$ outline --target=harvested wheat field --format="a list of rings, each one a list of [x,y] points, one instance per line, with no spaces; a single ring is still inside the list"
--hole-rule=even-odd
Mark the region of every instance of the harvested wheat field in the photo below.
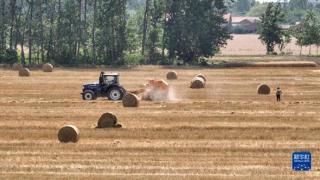
[[[240,56],[246,55],[244,56],[253,55],[265,55],[266,53],[266,47],[261,42],[258,38],[260,36],[257,34],[234,34],[232,35],[233,39],[232,40],[228,40],[226,47],[221,49],[221,54],[230,56],[231,55],[242,55]],[[284,48],[283,52],[290,55],[299,55],[300,53],[300,48],[301,47],[296,44],[296,39],[292,39],[292,41]],[[301,49],[301,53],[304,55],[308,55],[309,53],[309,48],[311,48],[306,46]],[[319,51],[317,51],[317,47],[312,45],[311,50],[311,54],[316,55]],[[275,50],[279,53],[280,53],[278,48],[276,45]]]
[[[0,70],[0,179],[186,179],[233,179],[237,177],[241,179],[320,179],[320,76],[317,67],[308,68],[246,68],[224,69],[174,69],[179,75],[179,80],[169,81],[172,97],[170,102],[161,102],[141,101],[138,108],[124,108],[121,101],[111,102],[101,98],[95,101],[83,101],[80,95],[83,83],[97,81],[100,70],[55,69],[52,74],[34,70],[30,78],[20,78],[14,70]],[[120,72],[120,82],[128,90],[138,89],[149,79],[165,79],[167,73],[170,69],[150,66],[127,70],[111,70]],[[310,151],[313,156],[312,172],[300,173],[291,171],[291,154],[295,151]],[[64,144],[59,142],[57,135],[60,128],[69,124],[77,126],[81,133],[81,137],[77,143]],[[96,129],[97,121],[101,114],[111,111],[121,123],[122,128]],[[198,73],[206,74],[206,89],[189,89],[191,79]],[[257,95],[257,85],[265,83],[271,87],[271,95],[265,96]],[[277,104],[274,95],[275,87],[280,85],[284,95],[284,101]]]

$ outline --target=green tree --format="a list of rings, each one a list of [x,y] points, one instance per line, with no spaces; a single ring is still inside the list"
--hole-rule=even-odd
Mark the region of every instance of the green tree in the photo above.
[[[285,53],[283,51],[287,45],[292,41],[292,37],[291,39],[292,34],[290,30],[284,30],[282,34],[281,41],[282,42],[278,44],[278,48],[282,55],[283,54]]]
[[[144,15],[143,22],[143,36],[142,41],[141,54],[144,55],[145,48],[147,37],[148,26],[149,12],[151,0],[146,0],[145,5]]]
[[[303,31],[302,35],[303,41],[303,45],[308,46],[310,47],[309,51],[309,55],[311,55],[311,46],[320,44],[320,26],[319,19],[313,11],[309,11],[303,21],[303,27],[302,31]]]
[[[7,40],[6,42],[7,32],[7,24],[8,26],[7,18],[9,18],[5,15],[7,15],[7,6],[9,6],[5,3],[8,1],[4,0],[0,0],[0,10],[1,8],[0,15],[0,25],[1,23],[0,30],[0,56],[3,56],[6,50]]]
[[[97,60],[96,55],[96,26],[97,22],[96,24],[97,18],[97,0],[94,0],[92,5],[93,10],[92,25],[91,40],[92,38],[92,60],[93,64],[96,64]]]
[[[275,45],[280,44],[283,42],[283,32],[279,25],[284,19],[284,15],[281,11],[281,7],[280,3],[269,3],[265,12],[260,18],[259,29],[258,27],[259,39],[266,45],[267,53],[267,54],[271,54],[274,53],[274,49]]]
[[[251,0],[236,0],[235,5],[235,11],[240,14],[244,14],[243,15],[245,14],[250,10],[251,6]]]
[[[264,4],[257,4],[250,9],[247,13],[246,16],[260,16],[265,12],[268,5],[267,3],[262,3]]]
[[[98,60],[106,64],[120,65],[124,63],[123,54],[126,47],[127,40],[126,42],[126,0],[105,0],[99,2],[99,8],[97,11],[97,29],[96,40]]]
[[[308,46],[310,47],[309,52],[310,55],[311,53],[311,45],[317,45],[317,50],[320,43],[320,18],[318,17],[317,16],[315,12],[311,11],[309,11],[300,24],[292,28],[293,34],[293,35],[297,40],[297,44],[301,47],[300,51],[300,55],[301,55],[301,51],[303,46]]]
[[[194,1],[193,0],[177,1],[168,1],[168,10],[166,19],[166,48],[169,52],[169,58],[173,59],[177,57],[185,63],[193,63],[198,62],[200,57],[203,56],[208,57],[213,55],[218,51],[220,46],[224,45],[230,36],[223,24],[226,23],[223,17],[227,9],[223,0],[216,0]]]
[[[33,42],[33,27],[34,23],[33,19],[34,9],[34,0],[27,0],[29,8],[28,13],[28,45],[29,51],[28,56],[29,66],[32,65]]]
[[[304,40],[303,29],[304,31],[303,26],[303,24],[302,23],[292,28],[292,33],[293,37],[295,37],[297,39],[296,44],[300,46],[300,57],[302,54],[302,48],[304,45]]]
[[[308,7],[308,0],[290,0],[289,5],[289,6],[291,10],[296,9],[302,9],[306,10]]]
[[[122,65],[126,63],[125,58],[130,58],[130,61],[136,63],[135,58],[141,62],[155,64],[164,64],[173,63],[176,58],[180,59],[187,63],[195,63],[203,56],[209,57],[217,52],[220,46],[224,45],[229,37],[228,33],[225,29],[225,22],[222,15],[226,13],[227,8],[224,0],[204,0],[200,1],[184,0],[177,1],[172,0],[58,0],[0,0],[0,50],[1,62],[8,63],[15,61],[20,57],[20,62],[26,65],[36,65],[49,62],[65,65],[75,65],[84,63]],[[137,55],[137,52],[145,52],[145,56]]]
[[[161,37],[163,29],[162,28],[162,23],[164,18],[163,14],[164,16],[165,5],[163,0],[153,0],[153,2],[151,6],[150,7],[150,24],[148,40],[147,44],[149,57],[149,62],[147,62],[153,64],[162,63],[158,61],[160,60],[161,62],[162,57],[161,59],[160,53],[157,49],[161,49]]]
[[[143,17],[144,9],[142,8],[135,10],[135,13],[131,14],[127,22],[127,38],[128,44],[127,49],[129,52],[130,53],[137,53],[138,50],[139,51],[141,47],[141,40],[143,35],[142,31]]]

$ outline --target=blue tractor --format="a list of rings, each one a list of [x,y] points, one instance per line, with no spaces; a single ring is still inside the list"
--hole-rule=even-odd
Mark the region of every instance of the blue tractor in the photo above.
[[[87,84],[83,85],[83,89],[82,96],[83,100],[94,100],[98,98],[99,97],[106,97],[110,100],[115,101],[122,100],[122,99],[126,92],[126,90],[120,85],[119,80],[119,74],[117,73],[113,73],[107,74],[103,72],[101,72],[99,79],[99,83],[89,84]]]

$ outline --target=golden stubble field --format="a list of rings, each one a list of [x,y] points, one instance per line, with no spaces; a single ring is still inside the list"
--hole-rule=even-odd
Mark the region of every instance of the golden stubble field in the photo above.
[[[103,99],[88,103],[80,99],[81,85],[86,82],[96,81],[100,70],[58,69],[52,73],[44,73],[40,71],[32,71],[32,77],[26,78],[17,77],[17,72],[0,69],[0,179],[186,179],[232,179],[236,177],[240,179],[263,179],[267,178],[280,179],[320,179],[320,70],[315,68],[286,68],[244,69],[178,69],[179,81],[168,81],[175,93],[175,102],[142,102],[139,108],[125,109],[120,102],[109,102]],[[164,78],[169,69],[157,67],[143,67],[130,70],[112,70],[121,72],[121,82],[128,89],[140,88],[148,78]],[[311,151],[313,155],[313,171],[306,173],[296,173],[291,171],[291,154],[295,151]],[[74,124],[80,128],[81,136],[78,144],[60,144],[57,139],[57,130],[65,124]],[[98,130],[94,128],[99,117],[103,112],[112,112],[117,115],[124,129],[114,129]],[[271,96],[257,96],[255,87],[262,82],[270,84],[274,88],[279,84],[284,92],[284,102],[275,103],[274,91]],[[207,88],[203,90],[192,90],[188,88],[192,76],[200,72],[207,75]]]
[[[224,55],[230,56],[237,55],[243,56],[254,55],[266,55],[266,47],[261,42],[258,38],[260,36],[257,34],[232,34],[233,38],[232,40],[228,40],[228,44],[223,48],[221,48],[221,54]],[[287,45],[283,51],[284,52],[290,55],[299,55],[300,53],[300,48],[301,47],[296,44],[296,39],[293,38],[291,42]],[[306,46],[302,48],[302,55],[308,55],[309,53],[309,47]],[[311,50],[311,54],[316,55],[317,53],[317,47],[312,45]],[[277,47],[276,45],[275,49],[279,54],[278,45]]]

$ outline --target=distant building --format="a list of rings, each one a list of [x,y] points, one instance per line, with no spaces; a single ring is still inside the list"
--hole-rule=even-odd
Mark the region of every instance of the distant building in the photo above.
[[[225,15],[224,16],[225,20],[227,21],[231,29],[232,29],[231,32],[236,33],[256,33],[257,31],[259,19],[259,17],[240,16],[232,16],[231,14],[227,14]]]
[[[257,32],[258,23],[259,21],[259,17],[255,17],[241,16],[233,16],[232,19],[232,25],[234,30],[238,28],[240,28],[244,30],[248,33],[253,33]]]

